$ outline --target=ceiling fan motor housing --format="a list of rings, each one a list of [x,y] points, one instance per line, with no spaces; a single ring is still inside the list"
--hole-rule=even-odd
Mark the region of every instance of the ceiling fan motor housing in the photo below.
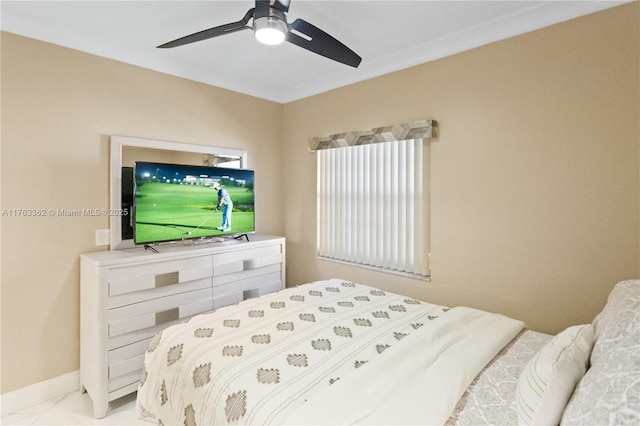
[[[269,8],[268,14],[259,17],[257,12],[255,18],[254,16],[253,28],[255,36],[261,43],[274,45],[282,43],[284,40],[288,30],[288,26],[286,22],[285,13],[273,8]]]

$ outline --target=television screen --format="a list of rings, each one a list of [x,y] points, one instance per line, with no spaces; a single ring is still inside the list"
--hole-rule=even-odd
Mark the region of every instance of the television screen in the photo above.
[[[254,170],[143,162],[134,162],[135,185],[134,190],[134,243],[144,244],[179,240],[251,233],[255,231],[254,200]]]

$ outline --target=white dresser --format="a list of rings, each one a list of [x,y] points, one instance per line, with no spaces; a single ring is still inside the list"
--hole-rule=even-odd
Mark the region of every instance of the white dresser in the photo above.
[[[94,404],[94,416],[99,419],[106,415],[110,401],[136,391],[142,370],[145,350],[154,334],[172,324],[183,321],[190,316],[285,288],[285,239],[280,237],[250,235],[250,241],[229,240],[224,242],[199,245],[178,244],[155,246],[159,254],[141,248],[90,253],[81,255],[81,389],[88,392]]]

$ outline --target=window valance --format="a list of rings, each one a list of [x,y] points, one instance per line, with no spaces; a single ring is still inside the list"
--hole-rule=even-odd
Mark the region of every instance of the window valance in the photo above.
[[[437,138],[437,122],[434,120],[424,120],[415,122],[393,125],[360,131],[354,131],[322,137],[314,137],[309,139],[309,149],[313,152],[320,150],[327,149],[351,146],[371,144],[392,141],[399,141],[413,139],[426,139]]]

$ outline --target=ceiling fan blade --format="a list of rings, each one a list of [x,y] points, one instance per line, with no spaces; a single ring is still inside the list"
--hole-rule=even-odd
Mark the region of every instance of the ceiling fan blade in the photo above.
[[[252,27],[247,25],[249,21],[254,15],[254,8],[251,8],[240,21],[235,22],[215,27],[176,39],[158,46],[156,48],[170,48],[204,40],[234,32],[251,28]]]
[[[293,23],[289,25],[289,30],[286,37],[286,40],[298,46],[315,53],[344,64],[357,68],[361,61],[361,57],[335,38],[309,23],[301,19],[296,19]]]

